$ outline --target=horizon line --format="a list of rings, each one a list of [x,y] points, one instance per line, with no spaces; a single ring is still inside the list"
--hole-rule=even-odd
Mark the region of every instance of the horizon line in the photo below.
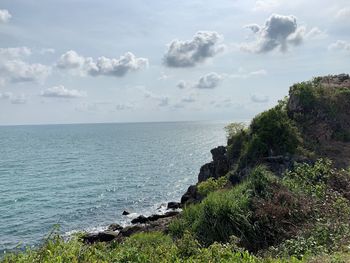
[[[62,123],[37,123],[29,124],[31,123],[23,124],[0,124],[0,127],[7,127],[28,126],[46,126],[65,125],[83,125],[104,124],[144,124],[148,123],[149,124],[170,123],[180,123],[201,122],[227,122],[227,123],[240,121],[245,122],[250,120],[248,119],[230,120],[226,120],[220,119],[222,120],[187,120],[167,121],[138,121],[110,122],[82,122]]]

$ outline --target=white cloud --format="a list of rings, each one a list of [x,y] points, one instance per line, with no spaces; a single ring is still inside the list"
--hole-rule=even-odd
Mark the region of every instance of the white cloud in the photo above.
[[[305,34],[305,38],[310,39],[315,39],[319,40],[320,39],[324,39],[328,37],[328,34],[317,27],[313,27],[309,32]]]
[[[267,71],[265,69],[261,69],[253,71],[248,72],[243,68],[239,68],[237,73],[233,74],[226,75],[231,78],[240,78],[245,79],[253,77],[262,77],[267,75]]]
[[[41,96],[45,97],[56,98],[76,98],[85,97],[86,95],[86,93],[78,90],[72,89],[67,89],[62,85],[58,85],[60,86],[56,86],[49,88],[46,89],[41,92]]]
[[[25,47],[0,48],[0,77],[6,80],[13,82],[43,81],[51,72],[51,67],[38,63],[28,63],[23,60],[26,57],[31,56],[32,52],[30,48],[23,46]]]
[[[245,26],[253,31],[256,37],[256,41],[252,43],[246,43],[241,46],[241,50],[257,53],[265,53],[269,52],[278,48],[282,53],[288,50],[289,45],[299,46],[302,43],[306,33],[305,27],[301,27],[297,25],[297,20],[293,15],[288,16],[273,14],[266,21],[264,26],[260,26],[256,24],[252,24]]]
[[[6,23],[10,20],[12,16],[9,12],[8,10],[4,9],[0,9],[0,23]]]
[[[345,7],[339,10],[338,11],[336,14],[336,18],[340,20],[349,20],[350,18],[350,6],[346,7]]]
[[[95,61],[90,57],[86,57],[80,56],[76,51],[70,50],[61,56],[57,63],[57,67],[63,69],[70,69],[77,70],[83,74],[87,74],[91,76],[98,76],[102,75],[109,76],[121,77],[125,75],[129,72],[136,71],[148,67],[148,59],[144,58],[137,58],[132,52],[128,52],[118,58],[114,58],[100,57]]]
[[[62,55],[61,56],[57,63],[57,67],[63,69],[71,69],[80,68],[84,66],[86,60],[87,59],[77,54],[78,53],[73,50],[69,50],[71,51],[68,51]]]
[[[194,85],[194,88],[203,89],[213,89],[217,87],[220,83],[222,79],[222,76],[214,72],[213,72],[201,77],[198,82]]]
[[[0,48],[0,58],[5,59],[15,59],[31,55],[32,53],[30,48],[24,46],[24,47],[5,48]]]
[[[4,62],[0,67],[4,78],[8,79],[12,82],[22,82],[37,81],[41,81],[45,79],[49,75],[51,71],[50,67],[46,66],[42,64],[30,64],[25,62],[21,60],[9,60]]]
[[[251,101],[255,103],[265,103],[269,101],[269,97],[265,95],[259,94],[252,94],[251,97]]]
[[[198,31],[193,37],[193,39],[185,41],[178,40],[174,40],[168,45],[168,49],[165,55],[163,61],[165,66],[178,68],[183,67],[193,67],[203,62],[207,59],[213,57],[222,51],[223,51],[224,47],[221,43],[223,37],[216,32],[212,31]]]
[[[341,51],[339,50],[346,51],[350,51],[350,42],[349,42],[342,40],[337,40],[337,41],[329,45],[329,50],[333,50],[337,51],[335,50]]]

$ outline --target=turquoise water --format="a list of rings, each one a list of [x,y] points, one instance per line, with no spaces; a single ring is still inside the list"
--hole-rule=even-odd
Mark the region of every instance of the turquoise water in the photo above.
[[[0,253],[18,247],[37,245],[52,228],[54,224],[60,224],[62,233],[66,234],[81,230],[91,231],[101,229],[113,222],[127,223],[129,219],[121,215],[123,209],[131,212],[149,214],[155,211],[163,203],[174,200],[178,201],[189,185],[195,182],[200,166],[211,159],[210,149],[218,145],[225,144],[224,123],[180,122],[174,123],[95,124],[0,127]]]

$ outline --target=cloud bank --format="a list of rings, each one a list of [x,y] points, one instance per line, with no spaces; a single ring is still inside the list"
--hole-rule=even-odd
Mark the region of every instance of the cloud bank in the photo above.
[[[43,81],[51,72],[51,67],[38,63],[28,63],[24,61],[24,58],[30,56],[32,53],[31,49],[27,47],[13,47],[11,48],[0,48],[0,75],[2,78],[11,82],[20,82]]]
[[[176,68],[187,67],[193,67],[201,63],[223,51],[224,47],[221,43],[222,38],[223,37],[216,32],[212,31],[198,31],[193,37],[193,39],[185,41],[178,40],[174,40],[168,45],[168,49],[164,56],[163,62],[165,66],[170,67]]]
[[[48,88],[42,91],[40,95],[43,97],[56,98],[78,98],[85,97],[86,95],[86,93],[78,90],[72,89],[67,89],[62,85],[58,85],[60,86],[56,86],[49,88]]]
[[[340,51],[350,51],[350,42],[349,42],[342,40],[337,40],[337,41],[329,45],[329,50]]]
[[[45,79],[51,72],[51,68],[45,65],[37,63],[33,64],[28,63],[24,61],[15,59],[17,60],[9,60],[2,63],[0,61],[0,67],[1,71],[0,75],[3,74],[3,77],[10,80],[12,82],[22,82],[41,81]]]
[[[127,73],[135,71],[140,70],[148,66],[148,59],[144,58],[137,58],[132,52],[127,52],[123,55],[118,58],[108,58],[103,56],[98,58],[95,62],[93,58],[80,56],[76,51],[70,50],[61,56],[57,63],[57,67],[61,69],[76,70],[85,75],[96,76],[107,76],[122,77],[126,75]]]

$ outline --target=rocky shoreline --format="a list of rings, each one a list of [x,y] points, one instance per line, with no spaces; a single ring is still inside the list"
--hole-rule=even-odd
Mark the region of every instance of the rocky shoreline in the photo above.
[[[141,215],[131,220],[131,225],[123,227],[117,223],[113,223],[104,231],[96,233],[88,233],[83,235],[82,239],[84,243],[91,244],[98,242],[108,242],[112,241],[121,242],[126,238],[134,234],[142,232],[152,232],[154,231],[167,232],[168,226],[172,219],[179,215],[181,211],[179,208],[171,208],[171,205],[174,205],[175,202],[169,202],[167,211],[163,214],[154,214],[148,217]],[[181,203],[177,203],[177,207],[179,207]],[[122,214],[127,215],[126,210]]]
[[[212,161],[203,165],[200,169],[198,176],[198,181],[196,185],[190,185],[187,190],[182,196],[180,202],[172,201],[167,203],[166,213],[160,214],[153,214],[150,216],[139,215],[139,216],[131,220],[131,225],[126,226],[124,227],[117,223],[113,223],[108,226],[106,230],[95,233],[87,233],[82,237],[83,243],[92,244],[98,242],[121,242],[126,238],[137,233],[158,231],[167,233],[170,222],[180,214],[182,208],[189,204],[200,202],[204,198],[197,192],[197,184],[211,178],[218,178],[226,174],[229,169],[229,161],[226,155],[226,147],[222,146],[218,146],[210,151],[212,155]],[[129,211],[123,211],[122,215],[126,216],[129,215]]]

